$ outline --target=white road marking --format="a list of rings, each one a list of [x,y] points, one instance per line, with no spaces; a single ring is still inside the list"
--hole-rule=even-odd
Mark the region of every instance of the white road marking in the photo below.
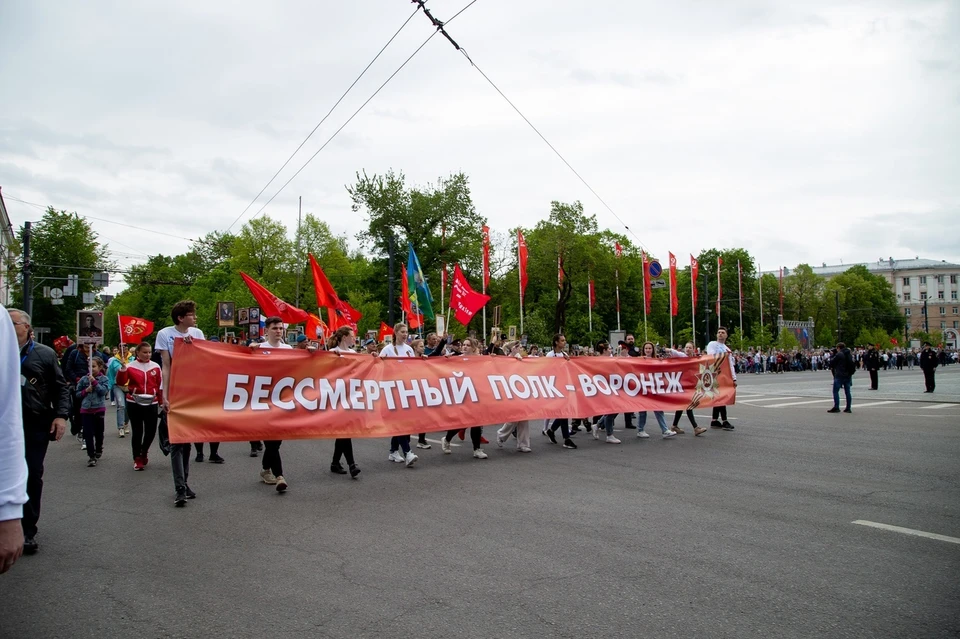
[[[914,417],[937,418],[956,420],[957,416],[952,415],[932,414],[916,413],[911,414],[894,414],[897,416]]]
[[[939,404],[925,407],[924,410],[935,410],[947,408],[952,407],[956,407],[960,406],[960,404],[952,403],[942,403],[944,404]]]
[[[759,401],[775,401],[789,399],[799,399],[799,396],[785,396],[783,397],[765,397],[753,399],[742,400],[742,403],[749,403]],[[736,399],[740,400],[740,396]]]
[[[857,520],[850,523],[855,525],[859,525],[881,529],[904,534],[922,537],[956,544],[960,544],[960,538],[953,537],[912,529],[864,520]]]
[[[442,445],[442,441],[440,440],[425,438],[427,442],[433,443],[435,444]],[[455,443],[451,440],[450,445],[453,447],[457,447],[461,446],[461,444]]]
[[[818,400],[811,400],[796,402],[791,402],[771,405],[763,406],[761,407],[765,408],[779,408],[793,406],[828,402],[826,403],[831,403],[834,401],[831,399],[820,399]]]
[[[855,408],[862,408],[867,407],[902,403],[898,401],[889,400],[887,401],[881,401],[865,403],[860,404],[856,403],[852,406]]]

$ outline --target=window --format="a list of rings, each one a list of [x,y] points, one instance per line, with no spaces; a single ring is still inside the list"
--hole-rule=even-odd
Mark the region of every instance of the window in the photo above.
[[[952,291],[951,294],[951,300],[957,300],[958,298],[958,292],[956,291]]]
[[[925,292],[921,292],[920,295],[920,299],[922,300],[926,300],[927,298],[927,293]]]
[[[910,277],[904,277],[903,276],[902,281],[903,286],[910,286]]]
[[[953,324],[953,328],[955,329],[960,328],[960,322],[956,321],[954,321]]]
[[[920,276],[919,279],[919,283],[922,285],[926,285],[927,281],[927,277],[925,276]]]
[[[906,318],[911,316],[911,310],[910,308],[907,308],[904,310]]]
[[[959,277],[955,274],[951,274],[953,275],[950,275],[950,283],[952,284],[956,284],[957,282],[957,277]]]
[[[945,295],[944,291],[938,291],[938,299],[945,299]]]
[[[946,315],[946,307],[939,307],[939,311],[941,315],[941,316]]]
[[[952,307],[952,314],[956,315],[960,313],[958,313],[958,310],[960,310],[960,307]]]
[[[942,275],[938,275],[937,277],[936,275],[937,283],[939,284],[943,284],[944,282],[944,276]]]
[[[911,294],[910,292],[906,292],[903,294],[903,298],[905,302],[910,302],[911,300]]]
[[[940,329],[942,330],[946,329],[946,322],[942,321],[940,323]]]

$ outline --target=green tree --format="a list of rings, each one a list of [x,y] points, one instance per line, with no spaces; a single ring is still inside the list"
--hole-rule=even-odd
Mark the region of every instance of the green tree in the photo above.
[[[873,345],[877,346],[881,349],[888,349],[892,347],[890,336],[883,328],[877,327],[863,328],[857,336],[855,344],[858,346],[868,346]]]
[[[760,324],[759,320],[753,324],[751,331],[751,336],[750,340],[752,344],[762,350],[766,350],[772,346],[774,342],[773,336],[768,326]]]
[[[32,325],[36,327],[49,327],[51,340],[64,334],[76,339],[76,311],[97,306],[83,303],[83,293],[90,292],[99,293],[101,289],[93,287],[93,273],[116,270],[116,264],[108,259],[108,246],[99,242],[98,237],[88,222],[76,214],[48,208],[40,221],[32,226],[31,241],[31,282],[33,301]],[[67,276],[72,274],[79,275],[77,296],[62,296],[63,304],[53,305],[50,299],[42,296],[43,287],[62,288],[67,284]],[[14,288],[14,304],[18,307],[24,306],[24,294],[21,281]],[[20,265],[22,269],[23,259],[21,254]]]

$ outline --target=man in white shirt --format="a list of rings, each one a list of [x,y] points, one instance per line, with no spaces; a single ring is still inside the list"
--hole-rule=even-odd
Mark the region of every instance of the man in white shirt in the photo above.
[[[288,486],[283,474],[282,462],[279,450],[283,440],[264,440],[265,450],[262,457],[262,469],[260,473],[261,480],[268,485],[275,485],[277,492],[285,492]],[[292,349],[292,346],[284,342],[284,327],[282,319],[276,315],[265,319],[265,331],[266,341],[250,347],[261,349]]]
[[[162,364],[163,396],[163,411],[169,412],[169,395],[172,358],[176,341],[182,339],[186,344],[194,339],[205,340],[203,332],[196,328],[196,304],[192,301],[180,301],[172,308],[171,315],[175,325],[161,329],[156,337],[155,350],[160,352]],[[172,444],[170,455],[175,487],[175,506],[183,507],[188,499],[194,499],[196,495],[187,484],[189,472],[189,458],[193,447],[190,443]]]
[[[728,334],[726,327],[720,326],[717,332],[717,339],[708,343],[706,350],[707,354],[716,356],[726,353],[731,353],[730,349],[725,343]],[[734,430],[734,426],[728,422],[726,406],[714,406],[712,410],[712,415],[711,428],[721,428],[728,431]],[[736,369],[733,357],[729,355],[728,359],[734,386],[737,386],[737,380]]]
[[[10,569],[21,555],[24,544],[24,531],[21,524],[23,506],[27,501],[27,465],[25,455],[25,441],[21,405],[21,380],[20,367],[12,354],[20,350],[13,322],[5,307],[0,304],[0,351],[5,355],[0,362],[0,575]]]

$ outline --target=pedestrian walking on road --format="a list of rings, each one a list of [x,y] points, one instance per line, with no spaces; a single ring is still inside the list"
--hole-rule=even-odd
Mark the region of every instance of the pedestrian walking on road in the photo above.
[[[851,382],[856,366],[852,355],[843,342],[837,344],[836,351],[830,359],[830,366],[833,373],[833,407],[826,412],[831,413],[841,413],[839,406],[839,392],[841,388],[845,391],[846,407],[843,412],[848,413],[852,412]]]

